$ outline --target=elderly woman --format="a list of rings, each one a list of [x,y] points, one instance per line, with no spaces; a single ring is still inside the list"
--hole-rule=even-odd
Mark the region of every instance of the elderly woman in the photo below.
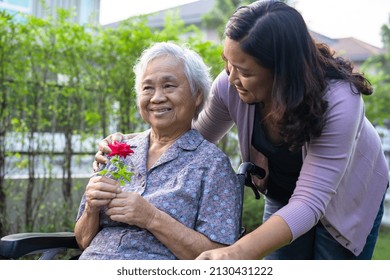
[[[90,179],[81,203],[75,227],[75,235],[80,247],[84,250],[79,259],[194,259],[203,251],[232,244],[237,240],[239,233],[239,221],[241,205],[241,190],[234,171],[227,156],[220,151],[217,147],[206,140],[196,131],[191,129],[191,122],[202,108],[209,90],[210,82],[208,69],[200,57],[195,52],[171,43],[157,43],[143,53],[135,68],[138,103],[140,115],[152,128],[125,142],[134,147],[134,154],[124,159],[124,163],[134,171],[132,179],[121,188],[117,181],[105,176],[97,176]],[[112,168],[109,162],[106,168]]]

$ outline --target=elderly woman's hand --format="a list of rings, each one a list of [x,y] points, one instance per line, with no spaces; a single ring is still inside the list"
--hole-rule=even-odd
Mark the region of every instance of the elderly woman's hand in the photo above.
[[[105,177],[98,176],[90,179],[86,187],[86,211],[93,213],[97,213],[101,207],[109,204],[111,200],[117,196],[121,191],[119,182],[115,180]]]
[[[153,205],[146,201],[142,196],[137,193],[131,192],[122,192],[115,198],[109,203],[107,212],[106,213],[111,219],[115,221],[137,226],[141,228],[147,229],[155,217],[159,210]]]

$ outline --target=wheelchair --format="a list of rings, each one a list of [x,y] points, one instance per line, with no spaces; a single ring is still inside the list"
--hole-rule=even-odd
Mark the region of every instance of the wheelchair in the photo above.
[[[73,232],[62,232],[46,233],[33,232],[29,233],[19,233],[7,235],[1,238],[0,243],[0,259],[16,260],[29,255],[38,255],[40,260],[53,260],[58,254],[62,254],[72,250],[76,252],[76,255],[70,259],[76,259],[81,252],[77,243]],[[242,199],[243,197],[245,186],[250,187],[252,189],[256,199],[260,199],[261,195],[257,188],[252,184],[251,175],[256,176],[261,179],[265,177],[266,173],[265,170],[250,162],[244,162],[240,164],[237,173],[237,177],[240,183],[242,190]],[[241,233],[240,233],[242,237],[245,233],[245,229],[242,225],[242,209],[241,211],[240,223]]]

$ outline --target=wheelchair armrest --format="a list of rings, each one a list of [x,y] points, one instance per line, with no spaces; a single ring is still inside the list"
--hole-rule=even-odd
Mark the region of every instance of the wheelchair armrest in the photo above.
[[[64,248],[69,248],[78,249],[79,247],[77,243],[73,232],[57,232],[53,233],[20,233],[8,235],[1,238],[0,243],[0,256],[10,259],[17,259],[25,255],[33,253],[42,253],[42,252]]]

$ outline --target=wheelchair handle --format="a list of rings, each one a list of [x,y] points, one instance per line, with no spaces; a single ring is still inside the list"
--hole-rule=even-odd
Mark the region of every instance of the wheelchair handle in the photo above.
[[[266,173],[264,169],[257,166],[251,162],[243,162],[239,167],[237,173],[238,175],[246,177],[245,178],[245,185],[251,188],[254,193],[256,199],[260,199],[260,193],[256,186],[253,184],[250,175],[254,175],[262,179],[265,177]]]

